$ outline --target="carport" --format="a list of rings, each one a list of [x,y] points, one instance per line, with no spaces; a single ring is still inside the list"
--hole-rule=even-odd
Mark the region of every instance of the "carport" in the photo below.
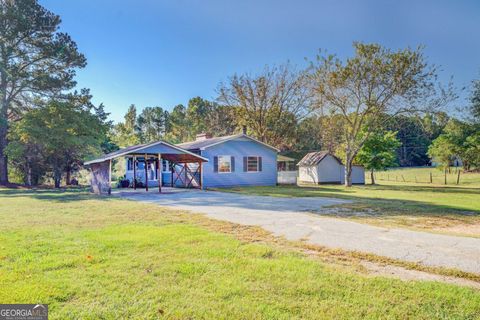
[[[85,165],[89,167],[91,172],[91,191],[97,194],[111,194],[112,168],[112,161],[117,158],[122,157],[129,157],[133,158],[134,178],[136,174],[137,161],[141,161],[145,162],[145,190],[149,191],[147,168],[153,163],[158,176],[158,191],[162,193],[162,177],[161,170],[162,160],[167,160],[170,165],[172,183],[172,187],[179,184],[176,182],[181,182],[185,188],[196,187],[203,189],[203,176],[202,172],[203,162],[207,162],[208,159],[184,149],[173,145],[164,141],[159,141],[148,144],[143,144],[127,147],[105,155],[100,158],[86,162]],[[133,180],[133,188],[137,190],[137,184],[136,177]],[[190,167],[189,164],[197,164],[194,172]]]

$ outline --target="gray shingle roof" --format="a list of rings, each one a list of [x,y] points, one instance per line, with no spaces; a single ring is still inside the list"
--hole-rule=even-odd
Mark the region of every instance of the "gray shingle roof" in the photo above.
[[[182,148],[191,150],[194,149],[199,149],[228,140],[239,135],[228,135],[230,136],[214,137],[207,139],[198,141],[194,141],[181,143],[176,145]]]
[[[330,155],[331,156],[341,164],[343,164],[342,163],[339,158],[332,154],[328,151],[320,151],[316,152],[312,152],[305,155],[300,161],[297,165],[300,166],[311,166],[316,165],[323,160],[326,156]]]
[[[187,142],[178,144],[176,146],[189,150],[202,149],[224,142],[238,138],[246,138],[256,142],[265,146],[278,152],[279,150],[276,148],[258,140],[245,134],[234,134],[236,135],[231,135],[219,137],[214,137],[198,141]]]

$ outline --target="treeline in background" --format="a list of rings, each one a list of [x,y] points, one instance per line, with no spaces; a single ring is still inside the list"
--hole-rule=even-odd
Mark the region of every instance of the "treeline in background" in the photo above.
[[[327,150],[337,155],[345,164],[346,185],[351,186],[351,169],[354,164],[364,164],[374,184],[375,171],[394,166],[424,166],[434,164],[446,170],[457,160],[465,172],[480,168],[480,81],[473,81],[468,89],[470,100],[453,113],[459,92],[451,81],[446,84],[439,82],[438,68],[427,61],[422,47],[393,50],[374,43],[353,43],[353,55],[345,60],[321,50],[303,69],[288,63],[267,67],[254,74],[234,74],[218,85],[216,96],[209,100],[195,96],[184,106],[130,106],[122,122],[114,124],[102,104],[94,106],[89,89],[76,90],[75,71],[86,66],[86,59],[70,36],[59,31],[60,17],[44,8],[35,0],[0,2],[0,168],[0,185],[19,183],[33,186],[41,184],[77,184],[84,161],[127,146],[161,140],[176,143],[193,140],[197,134],[207,132],[217,136],[239,133],[244,126],[247,133],[257,139],[280,149],[282,153],[298,160],[310,151]]]

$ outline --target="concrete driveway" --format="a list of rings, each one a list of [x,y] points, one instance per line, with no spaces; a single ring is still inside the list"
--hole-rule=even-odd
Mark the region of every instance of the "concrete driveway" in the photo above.
[[[247,225],[259,226],[278,236],[283,236],[290,240],[306,239],[308,243],[330,247],[369,253],[407,261],[417,262],[425,265],[455,268],[465,271],[480,274],[480,239],[474,238],[452,236],[412,231],[404,229],[383,228],[332,218],[321,216],[323,207],[349,202],[341,199],[315,197],[303,198],[282,198],[262,196],[253,196],[211,191],[172,189],[167,189],[166,193],[121,191],[114,194],[125,198],[138,201],[158,204],[159,206],[191,211],[197,213],[202,213],[211,218]]]

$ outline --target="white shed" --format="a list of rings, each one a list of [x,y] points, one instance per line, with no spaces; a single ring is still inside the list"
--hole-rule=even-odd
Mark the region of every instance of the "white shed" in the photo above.
[[[331,183],[332,184],[343,184],[345,180],[344,177],[344,166],[340,160],[335,156],[327,151],[321,151],[309,153],[298,163],[299,169],[299,182],[302,183],[325,184]],[[365,184],[365,179],[364,168],[361,166],[353,166],[352,171],[352,184]]]

